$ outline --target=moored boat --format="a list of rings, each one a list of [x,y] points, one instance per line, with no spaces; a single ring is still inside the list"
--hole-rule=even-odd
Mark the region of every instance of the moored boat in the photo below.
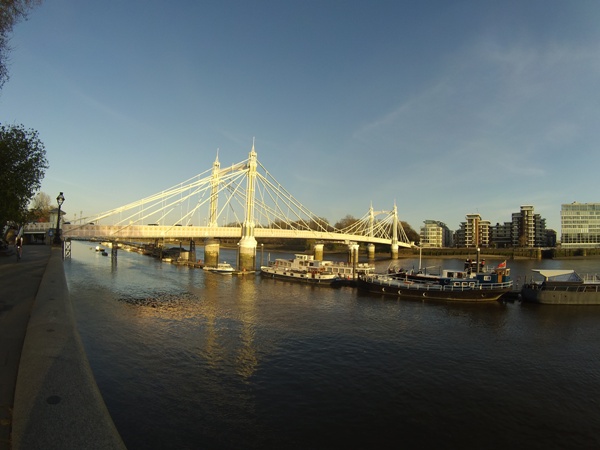
[[[503,295],[511,291],[513,286],[513,282],[510,276],[510,269],[503,263],[490,271],[480,272],[449,270],[443,270],[440,275],[414,276],[395,274],[379,274],[362,276],[358,277],[358,288],[369,292],[402,298],[412,298],[467,302],[491,302],[496,301]]]
[[[322,265],[326,270],[330,271],[339,278],[343,280],[351,280],[361,275],[369,275],[375,273],[375,265],[368,263],[358,263],[354,264],[334,261],[322,261]]]
[[[280,258],[266,266],[261,266],[261,275],[266,277],[275,278],[314,284],[321,284],[330,285],[339,279],[338,275],[334,274],[327,262],[314,260],[314,257],[310,255],[297,254],[294,259],[286,259]]]
[[[546,304],[577,305],[600,305],[600,277],[597,275],[581,275],[572,270],[533,269],[533,271],[541,275],[544,279],[538,282],[534,281],[524,284],[521,290],[521,298],[525,301]]]
[[[225,262],[221,263],[218,263],[217,266],[204,266],[203,269],[214,273],[225,274],[233,274],[235,270],[229,263]]]

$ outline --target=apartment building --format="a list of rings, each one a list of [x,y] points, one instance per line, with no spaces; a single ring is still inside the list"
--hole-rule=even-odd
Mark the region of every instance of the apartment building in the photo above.
[[[446,225],[445,223],[433,220],[425,220],[423,225],[420,230],[420,245],[423,247],[430,247],[435,248],[450,247],[453,245],[452,238],[452,233]]]

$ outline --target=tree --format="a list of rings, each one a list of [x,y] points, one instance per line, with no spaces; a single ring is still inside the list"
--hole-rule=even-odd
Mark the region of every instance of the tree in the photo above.
[[[37,131],[33,130],[27,130],[21,125],[8,126],[0,125],[0,224],[5,224],[8,220],[21,224],[27,220],[27,207],[35,192],[40,188],[42,180],[48,167],[44,145],[39,139]]]
[[[406,234],[409,241],[416,242],[416,243],[420,242],[420,237],[419,233],[414,230],[407,222],[401,220],[401,224]]]
[[[338,229],[343,229],[348,227],[352,225],[358,221],[358,219],[357,219],[351,215],[347,215],[339,221],[333,226]]]
[[[29,212],[29,221],[36,222],[48,222],[49,220],[50,211],[53,209],[52,205],[52,201],[49,195],[43,192],[38,192],[32,200],[30,205]]]
[[[14,26],[19,22],[26,19],[28,12],[35,6],[41,3],[41,0],[0,0],[0,90],[9,77],[7,66],[8,53],[10,52],[9,40],[9,36]]]

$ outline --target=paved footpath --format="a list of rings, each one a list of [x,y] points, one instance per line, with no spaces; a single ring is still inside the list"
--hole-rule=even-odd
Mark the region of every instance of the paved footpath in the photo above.
[[[35,298],[51,254],[51,247],[44,245],[31,245],[24,246],[22,259],[18,262],[14,249],[9,256],[0,255],[0,450],[7,450],[11,448],[10,441],[10,434],[15,390],[20,359],[30,315]]]
[[[64,271],[61,249],[42,245],[26,245],[23,249],[23,258],[17,262],[16,254],[0,257],[0,450],[92,450],[124,450],[125,446],[110,416],[96,383],[79,336]]]

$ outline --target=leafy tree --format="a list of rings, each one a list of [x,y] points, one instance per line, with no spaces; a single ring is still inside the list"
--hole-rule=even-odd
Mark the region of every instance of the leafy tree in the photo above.
[[[10,51],[9,40],[9,36],[14,26],[19,22],[26,19],[28,12],[35,6],[41,3],[41,0],[0,0],[0,89],[9,78],[7,65],[8,55]]]
[[[401,220],[401,224],[406,234],[409,241],[412,241],[417,243],[420,242],[420,237],[419,233],[414,230],[407,222]]]
[[[27,220],[27,206],[35,193],[39,188],[48,166],[44,144],[39,140],[37,130],[27,130],[21,125],[10,126],[0,125],[0,224],[4,224],[8,221],[13,221],[20,224]]]
[[[343,229],[348,227],[352,225],[358,221],[358,219],[357,219],[351,215],[347,215],[339,221],[333,226],[338,229]]]

